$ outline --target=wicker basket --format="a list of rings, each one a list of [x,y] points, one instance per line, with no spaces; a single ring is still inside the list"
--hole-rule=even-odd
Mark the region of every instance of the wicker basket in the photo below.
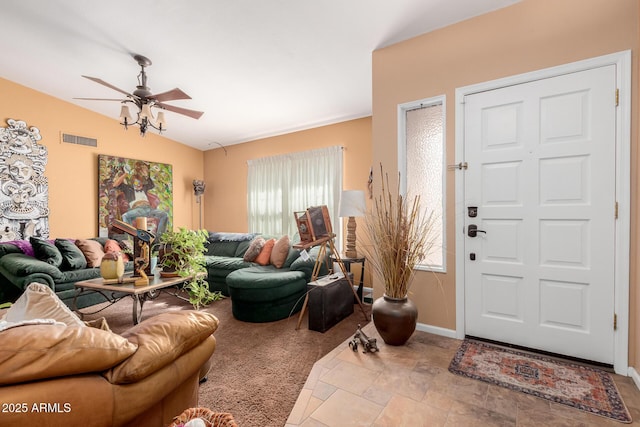
[[[207,427],[238,427],[231,413],[214,412],[206,408],[189,408],[179,415],[175,417],[173,423],[168,427],[178,427],[193,419],[198,418],[202,419]]]

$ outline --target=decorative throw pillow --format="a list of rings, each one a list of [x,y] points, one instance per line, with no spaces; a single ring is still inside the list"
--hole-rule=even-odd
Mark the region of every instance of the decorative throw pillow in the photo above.
[[[25,290],[21,296],[7,310],[4,319],[9,322],[18,322],[26,320],[41,319],[52,319],[70,326],[77,326],[86,327],[76,314],[71,311],[48,286],[40,283],[31,283]]]
[[[129,258],[127,254],[123,252],[123,251],[122,247],[118,241],[112,239],[108,239],[105,243],[104,246],[104,250],[105,254],[114,252],[119,252],[122,254],[123,260],[124,262],[128,262]]]
[[[262,237],[256,237],[251,243],[248,248],[244,255],[243,260],[247,262],[254,262],[257,257],[260,253],[265,243],[265,239]]]
[[[62,255],[62,263],[61,268],[64,270],[75,270],[87,268],[87,262],[85,257],[81,250],[75,245],[75,243],[67,239],[55,239],[54,243]]]
[[[133,249],[133,244],[131,240],[127,239],[128,240],[123,240],[118,242],[119,245],[123,254],[123,259],[125,262],[129,261],[131,257],[133,257],[134,250]]]
[[[101,262],[104,255],[104,250],[102,245],[97,241],[89,239],[80,239],[75,242],[78,247],[84,255],[87,262],[87,267],[99,267]]]
[[[272,252],[270,256],[270,263],[277,268],[281,268],[284,264],[288,254],[290,245],[290,240],[287,234],[278,239],[275,243]]]
[[[270,239],[266,241],[262,249],[259,254],[255,259],[254,262],[260,265],[269,265],[270,261],[271,254],[276,241],[275,237],[274,239]]]
[[[29,240],[15,240],[11,242],[18,247],[24,254],[33,257],[35,257],[35,255],[33,247]]]
[[[104,251],[106,255],[106,253],[117,252],[122,252],[122,250],[119,244],[116,240],[110,239],[109,239],[105,242],[104,247]]]
[[[31,236],[29,240],[34,249],[34,253],[36,258],[47,263],[52,265],[59,268],[62,264],[63,259],[62,255],[56,246],[52,243],[46,240],[37,237]]]
[[[123,248],[123,244],[120,242],[112,239],[108,239],[104,245],[104,250],[105,254],[113,252],[120,252],[125,263],[129,261],[130,259],[127,253],[125,253],[125,249]],[[133,251],[131,248],[131,254]]]

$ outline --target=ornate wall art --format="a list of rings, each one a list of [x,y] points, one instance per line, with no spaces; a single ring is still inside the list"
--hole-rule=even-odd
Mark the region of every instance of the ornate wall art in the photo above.
[[[7,119],[8,127],[0,127],[0,241],[25,240],[32,236],[48,238],[49,234],[48,182],[44,174],[47,161],[47,151],[46,147],[37,143],[42,138],[37,127],[28,127],[24,121]]]
[[[146,229],[158,237],[165,231],[173,229],[172,221],[173,205],[172,176],[172,165],[105,155],[99,155],[98,161],[99,165],[99,228],[101,236],[112,236],[119,231],[111,229],[111,222],[115,219],[123,221],[134,226],[139,225],[138,218],[146,218]]]

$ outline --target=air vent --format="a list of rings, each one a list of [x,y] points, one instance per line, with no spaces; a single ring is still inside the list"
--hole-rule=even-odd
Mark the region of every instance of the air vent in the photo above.
[[[92,147],[97,147],[97,139],[93,138],[86,137],[73,135],[64,133],[62,133],[62,142],[79,145],[91,146]]]

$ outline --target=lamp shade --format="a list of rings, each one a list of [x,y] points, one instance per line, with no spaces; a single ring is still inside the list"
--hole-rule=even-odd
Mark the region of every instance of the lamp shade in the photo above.
[[[123,105],[121,106],[120,119],[124,122],[126,118],[127,123],[131,123],[133,119],[130,113],[129,107],[127,105]]]
[[[157,114],[156,124],[158,127],[161,126],[164,128],[166,124],[165,116],[163,111],[159,111]]]
[[[153,118],[149,104],[146,104],[146,103],[142,105],[142,110],[141,108],[140,117],[142,118],[146,118],[144,117],[151,119]]]
[[[360,217],[365,215],[366,209],[365,195],[364,191],[358,190],[342,190],[339,206],[339,217]]]

